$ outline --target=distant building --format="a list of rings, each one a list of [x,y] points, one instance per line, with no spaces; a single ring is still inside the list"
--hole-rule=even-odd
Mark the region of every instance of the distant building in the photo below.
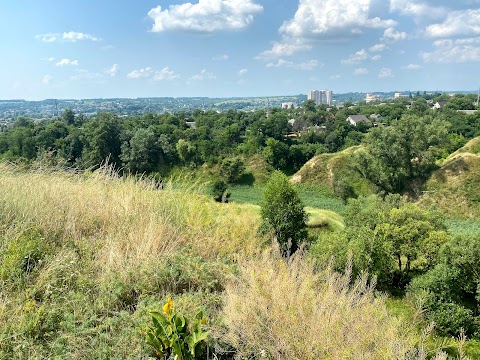
[[[399,92],[396,92],[394,95],[394,99],[398,99],[407,97],[410,95],[404,95]]]
[[[351,115],[347,118],[347,122],[354,126],[357,126],[358,123],[363,122],[368,122],[368,118],[364,115]]]
[[[447,103],[447,101],[437,101],[433,106],[434,109],[439,109],[444,107]]]
[[[293,102],[284,102],[286,103],[282,103],[281,107],[283,108],[281,109],[295,109],[296,106],[295,105]]]
[[[308,92],[307,97],[308,100],[312,100],[315,101],[316,106],[317,105],[321,104],[332,105],[333,96],[333,92],[330,90],[313,90]]]
[[[365,101],[367,102],[365,103],[368,103],[378,101],[380,100],[380,97],[377,95],[367,93]]]

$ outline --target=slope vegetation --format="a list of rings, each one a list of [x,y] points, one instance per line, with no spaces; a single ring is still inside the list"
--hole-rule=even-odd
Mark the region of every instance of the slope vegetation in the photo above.
[[[420,200],[420,204],[424,206],[434,206],[449,216],[473,218],[480,216],[480,136],[468,142],[465,146],[453,153],[441,163],[441,168],[434,172],[426,184],[426,188],[424,193]]]
[[[355,146],[336,153],[323,154],[316,156],[308,161],[292,178],[292,182],[296,183],[313,184],[322,185],[333,191],[335,182],[341,180],[351,185],[357,194],[367,194],[371,193],[373,189],[371,183],[362,177],[351,168],[351,156],[363,148],[360,146]]]

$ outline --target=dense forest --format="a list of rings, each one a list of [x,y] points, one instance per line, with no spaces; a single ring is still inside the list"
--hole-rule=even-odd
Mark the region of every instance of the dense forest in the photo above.
[[[139,330],[148,320],[148,311],[164,309],[164,314],[152,313],[154,326],[188,329],[184,317],[174,313],[173,307],[191,317],[195,335],[184,332],[186,347],[196,336],[192,358],[207,358],[210,349],[220,358],[353,358],[360,353],[369,358],[441,359],[440,349],[457,358],[480,358],[480,197],[480,116],[474,95],[417,95],[393,100],[328,107],[309,100],[297,109],[276,108],[258,111],[201,111],[122,118],[107,112],[88,119],[67,109],[59,119],[41,122],[22,117],[0,129],[1,173],[0,222],[0,322],[14,312],[16,321],[0,328],[0,357],[49,357],[75,353],[77,357],[104,358],[141,358],[147,354],[163,358],[174,353],[172,337],[166,340],[153,328]],[[240,205],[228,189],[263,193]],[[195,176],[210,183],[208,197]],[[171,176],[180,171],[190,174],[189,180]],[[351,115],[365,115],[357,123],[348,122]],[[207,316],[209,336],[201,332]],[[278,250],[269,246],[272,238],[279,244]],[[156,354],[143,341],[145,333]]]

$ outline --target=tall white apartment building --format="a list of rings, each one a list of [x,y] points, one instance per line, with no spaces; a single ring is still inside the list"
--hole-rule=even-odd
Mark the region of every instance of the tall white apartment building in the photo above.
[[[316,105],[322,104],[331,105],[332,105],[333,92],[330,90],[313,90],[308,92],[307,97],[308,100],[314,100]]]

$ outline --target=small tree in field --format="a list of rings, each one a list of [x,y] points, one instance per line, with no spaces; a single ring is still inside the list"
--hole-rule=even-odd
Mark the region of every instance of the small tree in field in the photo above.
[[[266,186],[261,203],[261,215],[263,223],[261,228],[263,232],[271,232],[277,239],[284,254],[296,251],[300,243],[307,238],[307,229],[306,224],[307,216],[302,203],[298,195],[286,176],[280,171],[274,172]]]

